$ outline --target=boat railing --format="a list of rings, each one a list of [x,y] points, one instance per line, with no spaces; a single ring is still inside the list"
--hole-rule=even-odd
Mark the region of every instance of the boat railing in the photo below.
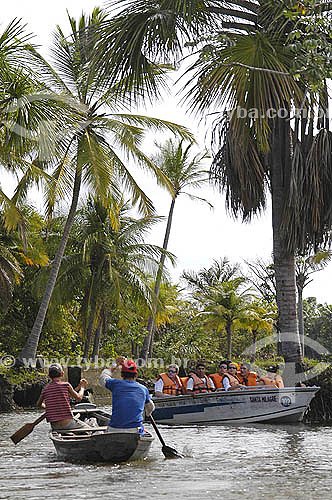
[[[316,386],[294,387],[289,387],[279,388],[275,386],[271,388],[267,386],[248,386],[248,387],[231,391],[219,390],[212,392],[193,393],[182,395],[175,395],[160,397],[153,397],[153,401],[156,403],[161,402],[165,403],[166,401],[170,403],[174,401],[194,399],[212,398],[217,396],[220,397],[244,396],[246,394],[253,394],[254,391],[260,392],[268,392],[274,394],[284,394],[290,392],[317,392],[320,388]]]

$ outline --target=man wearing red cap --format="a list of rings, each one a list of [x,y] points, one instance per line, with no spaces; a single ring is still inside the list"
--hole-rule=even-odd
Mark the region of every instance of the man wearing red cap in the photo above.
[[[100,385],[109,389],[112,393],[112,413],[107,432],[137,432],[144,433],[143,420],[143,413],[145,408],[146,415],[150,415],[153,411],[155,407],[151,399],[147,388],[136,381],[137,375],[137,367],[134,361],[128,360],[123,356],[116,358],[116,364],[109,369],[104,369],[99,378]],[[112,377],[113,371],[121,364],[121,374],[123,381]]]

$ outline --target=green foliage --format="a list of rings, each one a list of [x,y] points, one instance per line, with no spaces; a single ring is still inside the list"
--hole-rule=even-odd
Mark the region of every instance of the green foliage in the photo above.
[[[210,330],[206,328],[202,319],[196,314],[199,312],[198,308],[188,301],[184,301],[179,309],[174,315],[171,322],[158,329],[155,335],[153,357],[163,357],[167,362],[171,361],[172,355],[179,358],[198,359],[202,358],[207,359],[214,359],[218,348],[218,344],[216,336]]]
[[[304,324],[305,334],[325,347],[332,353],[332,305],[318,303],[315,297],[311,297],[303,301],[304,319]],[[317,353],[311,351],[310,347],[306,347],[306,352],[309,357],[317,357]]]
[[[26,368],[6,368],[0,365],[0,374],[5,376],[11,384],[18,386],[24,383],[35,383],[41,378],[39,377],[45,376],[45,372],[39,372],[39,371]]]
[[[310,89],[315,92],[322,87],[322,83],[325,78],[331,78],[332,73],[330,61],[331,61],[331,41],[332,33],[330,16],[326,14],[327,5],[324,6],[324,2],[320,0],[303,0],[300,2],[289,2],[290,5],[283,10],[283,16],[292,23],[293,27],[292,31],[288,34],[288,46],[294,52],[292,72],[296,75],[304,75],[308,82]]]

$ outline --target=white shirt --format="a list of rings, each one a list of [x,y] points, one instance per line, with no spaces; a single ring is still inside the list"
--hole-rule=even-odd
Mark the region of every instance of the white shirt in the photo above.
[[[194,386],[194,380],[190,377],[187,383],[187,390],[193,390]],[[210,377],[206,377],[208,378],[210,383],[210,387],[211,389],[215,389],[215,386],[211,378]],[[203,382],[205,387],[207,387],[207,383],[206,378],[201,378],[202,382]]]
[[[229,390],[229,389],[231,386],[230,382],[228,377],[224,377],[222,381],[222,384],[225,390],[225,391]]]

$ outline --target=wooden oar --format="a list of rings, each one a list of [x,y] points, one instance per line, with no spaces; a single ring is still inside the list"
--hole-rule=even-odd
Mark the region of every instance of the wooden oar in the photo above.
[[[47,413],[43,413],[38,419],[31,423],[28,423],[23,426],[13,434],[10,438],[12,440],[15,445],[25,438],[26,437],[33,431],[34,427],[40,423],[41,421],[45,419]]]
[[[154,419],[152,415],[149,416],[152,425],[162,445],[162,451],[166,459],[167,458],[183,458],[183,456],[174,449],[166,445],[162,437]]]

